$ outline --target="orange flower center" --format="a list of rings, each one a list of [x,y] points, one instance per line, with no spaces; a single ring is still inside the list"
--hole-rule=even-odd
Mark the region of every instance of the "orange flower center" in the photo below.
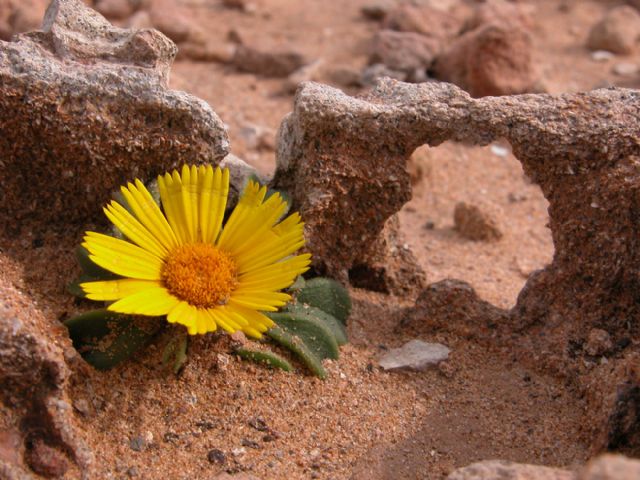
[[[165,286],[172,294],[194,306],[208,308],[226,304],[237,283],[237,270],[235,262],[229,255],[212,244],[200,243],[182,245],[171,251],[163,266],[161,274]]]

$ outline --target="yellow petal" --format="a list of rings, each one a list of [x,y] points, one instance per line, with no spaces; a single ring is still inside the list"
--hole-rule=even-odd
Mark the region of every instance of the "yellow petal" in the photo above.
[[[117,300],[140,291],[160,286],[159,282],[151,280],[119,279],[120,280],[98,281],[81,283],[80,286],[86,294],[86,297],[92,300],[109,301]]]
[[[170,312],[180,301],[172,295],[163,287],[153,287],[133,294],[125,297],[108,306],[108,310],[128,314],[132,314],[154,316],[163,316]]]
[[[201,167],[199,171],[199,209],[201,240],[206,243],[214,243],[220,231],[225,211],[229,187],[229,170],[217,168],[215,170],[209,166],[207,167]]]
[[[87,232],[82,245],[89,251],[91,260],[98,265],[114,273],[127,277],[146,280],[159,280],[163,261],[155,255],[129,242],[94,232]]]
[[[185,221],[181,212],[180,185],[176,186],[172,177],[168,172],[163,176],[158,176],[158,185],[162,204],[168,221],[179,243],[183,244],[187,241],[188,233]]]
[[[121,187],[121,191],[124,197],[136,216],[147,229],[168,251],[177,245],[177,241],[173,231],[156,203],[144,185],[140,180],[136,180],[135,185],[130,183],[126,186]]]
[[[261,338],[261,333],[264,332],[276,324],[268,317],[258,311],[240,306],[241,305],[234,305],[227,308],[233,311],[244,319],[249,323],[241,328],[247,334],[255,338]]]
[[[241,274],[238,279],[241,285],[249,284],[252,282],[267,281],[270,279],[281,278],[289,276],[293,279],[307,270],[310,263],[311,254],[303,254],[253,270]]]
[[[184,301],[180,301],[170,311],[167,316],[167,321],[170,323],[178,323],[187,327],[190,333],[196,324],[197,318],[197,308]]]
[[[128,238],[142,248],[162,258],[166,253],[166,248],[132,215],[121,205],[117,201],[112,201],[109,205],[104,208],[104,212],[110,221]]]

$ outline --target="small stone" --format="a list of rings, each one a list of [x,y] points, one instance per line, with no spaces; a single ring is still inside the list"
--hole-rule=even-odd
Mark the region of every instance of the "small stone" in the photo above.
[[[533,11],[534,7],[504,0],[487,0],[481,3],[476,3],[475,9],[474,13],[464,26],[464,31],[470,31],[490,24],[508,26],[517,26],[524,29],[530,30],[535,26]]]
[[[235,45],[231,44],[223,45],[207,41],[203,43],[199,41],[194,42],[190,41],[185,41],[180,44],[178,50],[177,59],[187,59],[199,62],[212,62],[224,64],[230,64],[235,54]]]
[[[364,17],[371,20],[383,20],[387,15],[396,5],[396,0],[375,0],[365,5],[361,8],[361,12]]]
[[[129,468],[128,468],[126,472],[126,474],[130,477],[136,477],[139,475],[139,471],[137,467],[133,466]]]
[[[608,332],[601,329],[595,328],[590,331],[586,342],[584,346],[584,349],[587,354],[593,356],[601,356],[610,351],[613,347],[613,343]]]
[[[503,146],[496,144],[492,144],[490,147],[491,152],[495,155],[502,158],[506,157],[510,153],[509,149]]]
[[[251,125],[249,124],[242,127],[239,132],[239,135],[245,142],[246,147],[251,150],[262,151],[275,151],[275,140],[276,132],[269,128],[257,125]]]
[[[416,370],[423,370],[442,361],[447,359],[450,351],[446,346],[438,343],[429,343],[416,339],[408,342],[399,348],[389,350],[379,361],[379,365],[385,370],[393,370],[406,368]]]
[[[404,72],[389,69],[386,65],[380,63],[366,67],[362,73],[361,80],[362,85],[369,86],[375,85],[380,78],[387,77],[401,81],[405,81],[408,75]]]
[[[141,436],[137,436],[130,439],[129,445],[131,449],[137,452],[140,452],[146,449],[147,445],[147,443],[143,437]]]
[[[607,50],[614,53],[625,54],[630,54],[635,50],[640,36],[640,12],[628,5],[622,5],[613,8],[607,12],[601,20],[592,27],[587,40],[587,47],[593,50]]]
[[[89,404],[87,400],[82,398],[78,398],[73,401],[73,407],[80,413],[85,416],[88,416],[90,413],[90,409]]]
[[[241,441],[242,446],[254,449],[260,449],[261,447],[259,443],[255,441],[245,438],[244,437]]]
[[[609,51],[605,50],[596,50],[591,53],[591,57],[593,61],[600,62],[604,62],[609,60],[615,57],[615,54]]]
[[[639,70],[638,65],[631,63],[617,63],[613,66],[612,71],[613,73],[620,76],[632,76],[638,73]]]
[[[241,44],[237,46],[232,63],[239,70],[245,72],[252,73],[269,77],[286,77],[308,63],[304,55],[294,50],[282,49],[262,49]]]
[[[67,458],[61,451],[46,444],[40,439],[36,439],[27,450],[24,458],[33,471],[40,475],[47,477],[60,477],[65,474],[69,466]]]
[[[95,10],[96,10],[107,18],[110,19],[114,19],[118,20],[128,18],[134,11],[133,6],[129,0],[97,0],[94,5]]]
[[[212,449],[208,452],[207,457],[208,461],[213,464],[217,464],[221,465],[225,464],[226,460],[226,456],[222,450],[218,449]]]
[[[372,44],[372,52],[369,59],[370,64],[382,63],[392,70],[401,71],[410,74],[417,70],[425,70],[429,68],[440,49],[440,41],[414,32],[399,32],[391,30],[381,30],[374,36]]]
[[[413,5],[404,3],[388,13],[383,23],[383,28],[403,32],[414,32],[443,41],[447,41],[458,34],[462,26],[458,18],[446,12],[428,5]]]
[[[475,204],[471,204],[464,202],[460,202],[455,206],[454,215],[454,227],[462,236],[471,240],[480,241],[492,241],[500,239],[503,235],[499,220],[502,216],[502,213],[498,206],[488,202],[484,201]]]
[[[269,428],[265,421],[261,418],[257,417],[248,421],[249,426],[250,426],[258,431],[263,432],[269,431]]]
[[[240,457],[246,454],[246,449],[242,447],[238,448],[236,448],[232,450],[232,455],[235,457]]]
[[[239,331],[236,331],[230,335],[231,340],[237,344],[241,345],[245,345],[248,341],[246,336],[243,331],[237,330]]]
[[[149,11],[152,25],[176,43],[180,43],[202,35],[196,29],[192,21],[185,16],[174,3],[168,0],[163,0],[158,2],[154,2],[153,7]]]

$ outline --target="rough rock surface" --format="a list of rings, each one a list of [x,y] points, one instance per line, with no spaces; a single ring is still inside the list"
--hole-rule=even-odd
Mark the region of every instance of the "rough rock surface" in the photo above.
[[[468,91],[473,97],[505,95],[530,92],[536,90],[538,81],[533,59],[533,45],[531,37],[527,31],[518,27],[489,24],[466,33],[455,40],[438,57],[433,67],[436,78],[453,83]]]
[[[499,240],[503,235],[503,229],[500,224],[501,213],[498,206],[487,202],[481,202],[474,204],[469,204],[465,202],[460,202],[455,206],[454,213],[454,227],[462,236],[471,240],[481,241],[482,240]]]
[[[576,475],[572,472],[567,470],[542,466],[525,464],[520,464],[512,462],[499,460],[485,460],[456,470],[447,477],[447,480],[557,480],[576,480]]]
[[[76,355],[65,328],[60,324],[54,327],[33,302],[12,286],[3,284],[0,288],[0,382],[0,400],[2,407],[11,410],[20,420],[22,440],[24,444],[25,461],[13,462],[5,457],[0,460],[0,473],[4,466],[10,473],[23,471],[25,462],[37,472],[43,474],[55,472],[59,475],[67,469],[67,455],[84,470],[91,465],[92,456],[74,429],[72,409],[65,391],[70,373],[66,362]]]
[[[593,50],[605,50],[620,54],[628,54],[633,52],[636,48],[640,39],[640,12],[628,5],[623,5],[611,9],[599,22],[594,25],[589,34],[587,41],[587,46]]]
[[[590,461],[578,474],[577,480],[634,480],[640,478],[640,460],[628,458],[620,455],[604,454]]]
[[[638,223],[640,138],[637,125],[640,114],[640,92],[623,89],[602,89],[586,93],[473,98],[453,85],[431,83],[412,85],[386,79],[365,98],[352,98],[332,88],[307,82],[297,92],[294,109],[281,125],[277,149],[278,166],[274,184],[291,192],[294,206],[304,217],[309,250],[313,252],[315,270],[345,279],[364,253],[374,248],[388,218],[398,211],[410,197],[410,176],[406,167],[409,156],[420,145],[436,146],[448,139],[482,146],[502,138],[510,143],[527,176],[540,186],[549,204],[550,225],[556,252],[552,264],[532,274],[519,296],[516,307],[510,312],[509,330],[519,330],[518,346],[525,360],[535,358],[538,366],[568,377],[584,388],[597,377],[606,394],[590,400],[589,437],[595,448],[617,445],[640,446],[632,426],[640,420],[636,405],[640,382],[632,358],[638,347],[628,340],[640,334],[640,307],[638,303],[640,245],[637,240]],[[600,370],[590,370],[573,356],[593,327],[609,333],[617,354]],[[489,324],[503,315],[481,311],[477,315]]]
[[[12,223],[28,216],[34,220],[71,221],[94,216],[116,186],[135,176],[146,178],[185,162],[217,164],[228,152],[226,127],[206,103],[190,95],[167,89],[169,69],[176,52],[175,44],[155,30],[130,31],[112,27],[105,19],[78,0],[54,0],[47,11],[42,31],[19,35],[14,42],[0,44],[0,82],[3,86],[3,94],[0,98],[0,149],[3,153],[0,176],[4,179],[0,218],[10,218]]]

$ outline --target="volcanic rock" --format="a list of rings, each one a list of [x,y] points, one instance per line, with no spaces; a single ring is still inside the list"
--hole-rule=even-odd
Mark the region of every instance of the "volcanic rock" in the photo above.
[[[117,186],[134,177],[148,178],[183,163],[218,163],[228,152],[228,141],[225,126],[205,102],[185,93],[169,90],[167,84],[169,69],[176,52],[176,46],[163,35],[153,30],[126,30],[113,27],[101,16],[78,0],[54,0],[47,11],[42,31],[17,36],[15,42],[0,44],[0,83],[4,87],[0,100],[0,149],[3,153],[0,175],[4,179],[0,218],[10,218],[12,225],[24,218],[56,222],[82,220],[95,215]]]

